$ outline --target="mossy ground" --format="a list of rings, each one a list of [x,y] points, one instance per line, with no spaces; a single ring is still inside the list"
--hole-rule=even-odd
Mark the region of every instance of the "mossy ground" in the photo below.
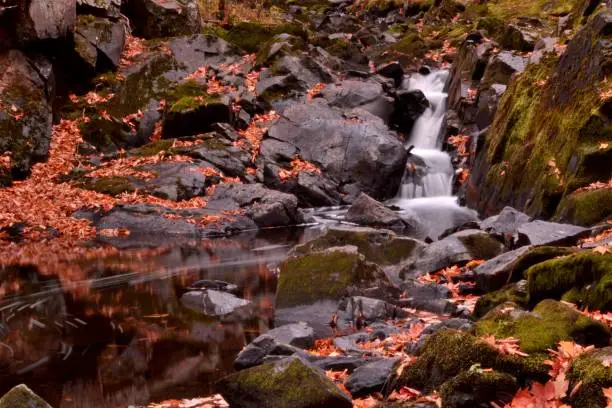
[[[581,355],[573,364],[568,376],[572,386],[582,382],[582,384],[576,392],[568,399],[573,407],[598,408],[606,405],[606,399],[603,394],[602,389],[612,386],[612,368],[603,365],[603,361],[612,357],[612,348],[609,347]]]
[[[486,372],[479,369],[470,369],[445,382],[440,388],[439,393],[442,399],[443,406],[448,407],[466,407],[468,402],[472,406],[488,406],[491,401],[510,401],[515,392],[518,390],[519,386],[515,378],[507,373],[495,372]]]
[[[564,197],[556,211],[555,220],[565,222],[583,226],[590,226],[602,221],[612,218],[612,188],[598,189],[600,190],[587,191],[571,194]]]

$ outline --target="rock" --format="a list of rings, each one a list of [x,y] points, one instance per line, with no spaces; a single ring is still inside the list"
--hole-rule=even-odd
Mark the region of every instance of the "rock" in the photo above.
[[[396,87],[398,87],[402,85],[404,75],[404,71],[401,64],[395,61],[383,65],[377,68],[377,73],[385,77],[393,79]]]
[[[233,122],[233,114],[230,97],[225,96],[184,96],[179,99],[171,106],[164,120],[162,133],[165,138],[169,138],[194,135],[212,131],[216,123],[229,123]]]
[[[395,107],[391,121],[392,124],[397,127],[400,131],[408,133],[412,130],[415,121],[431,106],[425,95],[421,90],[400,90],[396,93],[395,102]]]
[[[101,72],[118,67],[125,43],[126,39],[126,28],[123,23],[119,21],[115,22],[104,18],[97,18],[88,14],[87,16],[79,16],[78,23],[75,30],[75,51],[88,66],[92,72]]]
[[[362,191],[378,199],[394,196],[402,178],[407,155],[401,142],[387,129],[382,120],[365,111],[357,109],[343,115],[323,103],[314,101],[313,103],[293,105],[286,109],[282,118],[269,129],[269,137],[289,143],[299,149],[302,158],[321,167],[329,177],[339,183],[353,183]]]
[[[117,18],[120,17],[120,9],[122,4],[122,0],[77,0],[77,8],[80,14],[92,14],[96,16]]]
[[[249,184],[229,183],[217,186],[214,193],[208,203],[207,208],[213,210],[244,210],[246,216],[250,218],[260,227],[268,227],[294,225],[304,222],[301,214],[298,210],[298,202],[296,197],[292,195],[272,190],[266,189],[262,184]]]
[[[573,363],[567,377],[570,381],[570,386],[572,390],[579,382],[581,385],[576,392],[571,394],[568,402],[575,407],[581,406],[588,407],[602,407],[607,405],[607,399],[603,394],[602,389],[612,387],[612,369],[609,365],[609,362],[612,358],[612,347],[606,347],[601,349],[582,354]]]
[[[37,395],[24,384],[14,387],[0,399],[0,408],[16,408],[20,407],[35,408],[52,408],[49,404]]]
[[[491,402],[502,403],[508,403],[512,401],[513,397],[520,387],[515,378],[509,374],[494,372],[486,372],[478,369],[474,369],[460,374],[443,384],[440,389],[440,394],[443,406],[450,408],[470,408],[479,407],[483,408],[491,406]]]
[[[223,281],[217,280],[203,279],[205,280],[200,280],[193,283],[186,289],[192,291],[211,289],[219,291],[231,293],[236,295],[239,294],[239,289],[237,285]]]
[[[401,315],[403,311],[391,304],[382,300],[359,296],[355,296],[348,299],[346,306],[343,310],[346,314],[347,320],[354,322],[359,318],[361,318],[368,324],[378,321],[382,321],[395,318]]]
[[[599,347],[607,345],[610,339],[610,330],[600,323],[583,315],[562,303],[549,299],[539,303],[532,312],[526,312],[516,309],[508,311],[503,310],[505,306],[501,305],[491,311],[476,323],[476,334],[480,336],[485,335],[494,335],[498,338],[504,338],[513,337],[519,339],[519,344],[522,351],[529,354],[544,353],[549,349],[554,349],[559,341],[574,341],[579,344],[586,345],[594,344]]]
[[[321,407],[328,407],[348,408],[352,407],[352,401],[347,395],[340,391],[336,385],[328,379],[323,372],[297,358],[289,358],[279,362],[265,364],[237,372],[222,379],[217,383],[217,390],[232,407],[240,408],[273,407],[292,407],[296,408]]]
[[[394,369],[400,359],[384,359],[382,360],[373,362],[362,366],[356,369],[348,378],[345,383],[346,388],[349,390],[354,399],[377,392],[384,392],[385,387],[390,383],[394,375]]]
[[[490,126],[493,122],[499,101],[507,88],[506,85],[494,83],[489,87],[485,89],[481,89],[478,94],[478,100],[477,109],[474,120],[478,128],[484,130]]]
[[[535,45],[539,38],[537,31],[530,27],[524,25],[510,24],[506,26],[500,42],[503,47],[524,52],[534,51]]]
[[[497,215],[488,218],[481,222],[480,228],[488,232],[500,234],[514,234],[518,232],[519,227],[529,222],[533,219],[526,214],[523,213],[510,207],[504,207],[504,209]]]
[[[612,311],[612,298],[610,288],[610,280],[612,268],[612,254],[603,255],[590,251],[582,251],[576,254],[546,261],[533,266],[527,270],[526,275],[528,282],[529,299],[532,303],[548,298],[563,299],[577,304],[590,310]]]
[[[444,286],[435,284],[423,284],[415,280],[410,279],[400,285],[403,292],[401,303],[402,306],[420,310],[424,310],[440,314],[452,314],[456,309],[456,305],[449,301],[451,294],[448,288]]]
[[[271,359],[281,359],[296,354],[306,357],[307,353],[301,353],[300,349],[296,347],[276,341],[274,338],[264,333],[259,336],[239,352],[234,362],[234,367],[239,370],[257,366],[266,362]]]
[[[467,97],[467,90],[472,87],[473,81],[481,79],[491,54],[492,45],[483,41],[482,35],[477,35],[472,39],[468,38],[461,46],[452,68],[450,75],[448,86],[448,107],[458,112],[462,111],[462,105]]]
[[[345,219],[350,222],[365,226],[384,228],[407,234],[417,235],[422,228],[415,216],[410,218],[406,217],[401,217],[396,213],[379,202],[370,197],[366,193],[361,193],[357,199],[348,210]]]
[[[394,101],[385,92],[381,84],[373,81],[362,81],[350,79],[328,85],[322,89],[320,96],[326,100],[330,106],[344,109],[361,108],[381,118],[384,122],[388,122],[394,109]]]
[[[449,329],[466,332],[472,334],[474,331],[474,323],[467,319],[457,318],[451,318],[442,321],[442,322],[433,324],[425,327],[425,328],[421,333],[418,340],[406,346],[405,351],[410,354],[420,353],[419,352],[429,337],[443,329]]]
[[[513,307],[528,308],[528,300],[527,280],[522,280],[515,283],[507,285],[499,290],[485,294],[478,299],[472,316],[476,318],[481,318],[494,308],[500,305],[506,304],[513,305],[509,307]]]
[[[358,368],[362,366],[378,360],[378,358],[370,358],[362,356],[354,357],[336,356],[334,357],[328,357],[314,361],[313,362],[314,365],[324,370],[341,371],[347,370],[348,373],[352,373]]]
[[[521,73],[525,70],[527,63],[527,59],[524,57],[508,51],[502,51],[490,59],[492,60],[490,62],[487,66],[482,80],[483,84],[490,84],[497,83],[505,85],[509,84],[512,78],[515,73]]]
[[[577,192],[564,197],[558,206],[553,220],[559,222],[570,223],[586,227],[594,225],[612,218],[612,188],[608,188],[589,191]],[[608,160],[605,154],[600,156],[596,161],[602,163]]]
[[[535,49],[531,54],[529,58],[529,63],[539,64],[543,56],[549,53],[554,51],[554,47],[558,40],[558,39],[547,37],[539,40],[535,45]]]
[[[197,2],[193,0],[129,0],[127,6],[127,12],[136,34],[145,38],[168,37],[195,34],[199,33],[201,29],[200,15]]]
[[[527,269],[532,266],[539,263],[555,257],[570,254],[575,251],[569,248],[545,247],[533,247],[527,246],[502,254],[479,265],[474,270],[474,279],[480,289],[486,293],[500,289],[508,283],[520,280]]]
[[[186,292],[181,298],[181,302],[185,307],[208,316],[226,318],[230,315],[234,315],[243,316],[248,315],[251,311],[251,302],[247,300],[239,298],[229,293],[209,289],[204,291],[194,291]]]
[[[404,275],[424,274],[437,271],[446,267],[475,259],[490,259],[502,253],[504,249],[504,245],[494,237],[480,230],[464,230],[451,235],[439,241],[435,241],[423,249],[418,255],[418,259],[410,265],[403,269]]]
[[[190,163],[172,162],[167,162],[144,166],[140,170],[147,172],[151,172],[158,176],[153,179],[142,183],[141,187],[155,195],[173,201],[187,200],[198,196],[202,196],[206,194],[206,187],[211,184],[202,172],[202,167]]]
[[[17,33],[17,37],[20,42],[27,42],[59,39],[67,37],[74,29],[76,18],[76,0],[59,0],[51,2],[44,0],[25,0],[20,2],[20,11],[19,20],[16,24]]]
[[[386,277],[380,268],[374,264],[366,261],[364,256],[357,252],[357,247],[338,247],[301,256],[289,258],[279,265],[280,274],[276,294],[276,308],[283,308],[314,303],[321,300],[340,300],[350,290],[361,289],[388,284]]]
[[[286,344],[304,349],[307,349],[313,346],[315,341],[313,328],[304,323],[296,323],[281,326],[270,330],[264,333],[264,335],[273,338],[277,343]]]
[[[522,225],[518,228],[518,232],[526,236],[530,244],[535,245],[574,245],[578,239],[588,235],[588,230],[582,227],[578,226],[536,220]]]
[[[52,85],[53,81],[53,70],[49,71],[48,80],[41,72],[33,61],[28,59],[21,51],[11,50],[0,54],[0,99],[2,106],[0,110],[0,156],[7,154],[10,158],[10,173],[3,177],[0,169],[0,181],[4,177],[7,181],[3,184],[8,184],[12,178],[17,179],[23,179],[28,175],[31,167],[34,163],[46,159],[49,151],[52,129],[52,107],[51,102],[54,98]]]
[[[370,336],[366,333],[362,332],[358,332],[347,336],[335,337],[333,341],[334,346],[340,349],[345,353],[355,353],[360,354],[366,351],[358,344],[366,342],[370,340]]]

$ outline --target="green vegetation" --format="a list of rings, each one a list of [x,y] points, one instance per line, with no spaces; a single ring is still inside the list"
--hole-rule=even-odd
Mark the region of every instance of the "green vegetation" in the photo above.
[[[606,399],[603,394],[602,389],[612,386],[612,367],[608,367],[604,366],[603,362],[612,358],[612,348],[608,347],[603,349],[593,351],[589,353],[581,355],[573,364],[567,378],[571,381],[571,386],[575,386],[579,382],[583,382],[578,391],[569,398],[572,407],[598,408],[606,405]]]

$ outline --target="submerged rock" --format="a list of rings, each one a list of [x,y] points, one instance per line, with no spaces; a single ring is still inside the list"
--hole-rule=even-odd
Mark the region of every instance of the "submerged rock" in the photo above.
[[[247,300],[239,298],[229,293],[209,289],[204,291],[193,291],[185,293],[181,298],[181,303],[186,307],[209,316],[226,318],[230,315],[243,316],[249,315],[251,311],[251,302]]]
[[[284,407],[301,408],[324,407],[352,408],[351,398],[344,393],[317,368],[297,358],[293,357],[274,363],[265,364],[237,372],[222,379],[217,383],[218,391],[232,407],[241,408],[253,408],[264,407],[279,408]]]

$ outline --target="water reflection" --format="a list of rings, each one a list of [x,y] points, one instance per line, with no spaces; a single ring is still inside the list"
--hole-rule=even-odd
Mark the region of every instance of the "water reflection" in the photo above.
[[[71,263],[43,273],[35,266],[0,266],[0,394],[17,384],[25,383],[55,407],[111,407],[177,398],[193,398],[211,393],[214,380],[231,371],[234,356],[246,343],[273,325],[274,314],[275,266],[294,244],[306,238],[303,230],[271,230],[257,235],[202,242],[194,246],[143,251],[124,251],[116,255]],[[190,286],[202,279],[222,280],[236,285],[238,296],[252,301],[255,313],[247,319],[214,319],[184,307],[179,300]],[[306,235],[318,233],[310,230]]]

